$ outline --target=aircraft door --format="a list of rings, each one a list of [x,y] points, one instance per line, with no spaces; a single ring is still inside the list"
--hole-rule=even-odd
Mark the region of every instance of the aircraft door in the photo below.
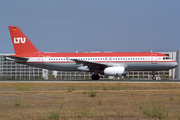
[[[43,63],[44,55],[39,55],[38,58],[38,63],[39,65],[43,65]]]
[[[151,64],[157,64],[157,55],[155,54],[151,54]]]

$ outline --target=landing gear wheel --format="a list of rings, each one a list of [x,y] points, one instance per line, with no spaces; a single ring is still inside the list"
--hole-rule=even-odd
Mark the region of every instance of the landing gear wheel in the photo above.
[[[100,76],[98,75],[93,75],[91,76],[92,80],[99,80]]]
[[[154,80],[156,80],[156,77],[154,76],[151,78]]]

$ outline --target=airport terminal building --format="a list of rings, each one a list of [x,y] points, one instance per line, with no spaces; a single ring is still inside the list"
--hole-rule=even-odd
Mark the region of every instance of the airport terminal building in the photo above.
[[[91,73],[89,72],[78,72],[73,71],[69,72],[65,71],[55,71],[37,68],[30,66],[25,65],[16,63],[5,59],[5,56],[12,55],[10,54],[0,54],[0,79],[64,79],[62,80],[71,79],[90,79],[91,77]],[[160,71],[155,71],[155,75],[156,77],[165,78],[175,78],[180,79],[180,66],[178,65],[176,68],[168,70]],[[151,78],[152,76],[152,71],[130,71],[129,73],[128,71],[126,76],[130,78]],[[165,54],[171,58],[173,60],[177,61],[177,63],[180,64],[180,49],[179,51],[173,52],[159,52]],[[108,76],[101,76],[101,78],[108,78]]]

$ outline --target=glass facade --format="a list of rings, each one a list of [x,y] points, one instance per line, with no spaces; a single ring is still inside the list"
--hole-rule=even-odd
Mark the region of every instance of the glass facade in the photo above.
[[[13,62],[13,61],[6,60],[5,57],[7,55],[0,55],[0,73],[1,73],[0,75],[1,79],[35,79],[39,78],[42,74],[42,69],[37,68],[21,64]]]

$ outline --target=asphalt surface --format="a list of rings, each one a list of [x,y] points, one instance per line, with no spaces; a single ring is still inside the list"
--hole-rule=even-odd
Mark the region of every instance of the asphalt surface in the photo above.
[[[92,80],[89,79],[85,80],[43,80],[37,79],[39,80],[35,79],[37,80],[31,79],[32,80],[27,79],[29,80],[24,80],[20,79],[22,80],[0,80],[0,83],[117,83],[115,82],[119,83],[117,82],[126,83],[180,83],[180,80],[152,80],[136,79],[131,80],[129,79],[124,79],[116,80],[108,79]]]

